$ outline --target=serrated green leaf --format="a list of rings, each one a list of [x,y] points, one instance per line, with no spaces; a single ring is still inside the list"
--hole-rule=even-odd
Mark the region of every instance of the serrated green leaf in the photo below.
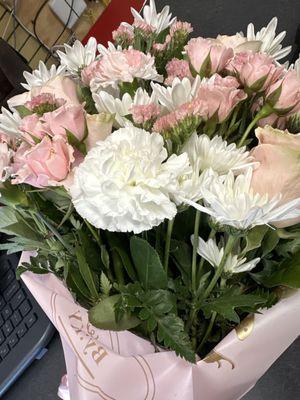
[[[101,272],[100,281],[100,285],[102,293],[106,296],[109,296],[110,292],[112,288],[112,284],[111,283],[107,277],[104,272]]]
[[[220,295],[219,297],[210,299],[204,304],[201,307],[207,318],[209,318],[213,312],[215,312],[221,315],[226,319],[233,322],[238,323],[241,321],[235,309],[243,307],[249,307],[254,308],[260,304],[263,304],[266,300],[261,297],[256,295],[248,294],[243,294],[237,295],[230,293]]]
[[[184,329],[184,325],[183,321],[179,317],[174,314],[169,314],[156,319],[158,326],[158,330],[157,335],[158,341],[162,343],[167,347],[175,351],[176,354],[181,357],[194,364],[196,361],[195,353],[192,349],[191,343],[187,334]]]
[[[88,311],[89,321],[96,327],[100,329],[118,331],[126,330],[134,328],[140,324],[140,320],[133,316],[128,313],[124,313],[120,320],[116,321],[115,307],[118,302],[122,296],[118,294],[108,297],[101,301],[95,306]]]
[[[133,260],[138,276],[140,282],[145,290],[152,289],[163,289],[167,287],[167,275],[163,267],[160,259],[158,254],[152,246],[145,240],[134,236],[130,241],[130,245],[131,253]]]

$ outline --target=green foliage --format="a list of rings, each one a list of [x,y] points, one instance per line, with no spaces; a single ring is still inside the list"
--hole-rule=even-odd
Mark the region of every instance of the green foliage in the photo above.
[[[146,240],[133,236],[130,241],[130,248],[132,257],[139,280],[145,290],[152,289],[163,289],[167,287],[167,275],[163,267],[159,256],[155,250]]]

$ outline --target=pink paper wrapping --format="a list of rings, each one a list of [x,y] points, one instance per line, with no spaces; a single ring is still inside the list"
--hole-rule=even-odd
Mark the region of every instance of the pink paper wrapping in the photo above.
[[[67,380],[64,379],[60,388],[60,396],[65,400],[216,400],[236,400],[242,398],[255,384],[274,362],[298,336],[300,332],[300,291],[296,291],[281,300],[276,306],[257,315],[248,318],[239,329],[233,331],[217,345],[213,352],[195,365],[188,363],[169,351],[155,353],[152,344],[127,331],[117,332],[100,330],[93,327],[88,321],[87,311],[76,303],[62,282],[53,275],[37,275],[27,272],[22,276],[25,283],[43,309],[60,333],[67,367]],[[22,261],[28,260],[30,253],[23,253]]]

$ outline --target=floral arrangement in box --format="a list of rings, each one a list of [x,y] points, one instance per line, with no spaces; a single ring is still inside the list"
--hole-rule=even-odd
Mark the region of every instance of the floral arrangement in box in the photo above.
[[[300,63],[289,66],[278,63],[291,50],[280,45],[285,33],[276,36],[277,19],[273,19],[267,27],[256,33],[251,23],[245,35],[189,38],[193,30],[190,24],[173,19],[167,7],[159,14],[152,0],[141,15],[134,10],[134,25],[123,23],[113,34],[113,42],[104,47],[91,38],[85,46],[76,40],[73,46],[65,45],[65,52],[58,52],[61,65],[48,68],[41,62],[33,73],[24,72],[26,92],[9,100],[9,109],[2,108],[0,119],[1,142],[0,147],[1,188],[0,231],[9,235],[8,241],[0,247],[8,252],[35,251],[35,256],[19,267],[18,274],[28,271],[38,274],[52,273],[63,282],[77,303],[87,309],[90,323],[101,330],[123,331],[128,330],[152,343],[156,351],[173,350],[179,356],[192,363],[203,357],[248,315],[272,307],[280,300],[280,287],[300,288],[300,164]]]

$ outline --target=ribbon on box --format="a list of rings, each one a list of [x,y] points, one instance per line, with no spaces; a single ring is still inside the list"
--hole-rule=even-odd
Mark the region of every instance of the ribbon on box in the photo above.
[[[272,364],[300,334],[300,291],[293,291],[272,308],[254,316],[249,316],[240,326],[221,341],[209,355],[195,364],[191,364],[176,356],[174,352],[164,351],[157,354],[151,343],[127,331],[117,332],[96,329],[89,323],[87,311],[76,303],[63,283],[52,274],[44,275],[37,275],[27,272],[22,275],[23,280],[38,302],[60,333],[67,367],[67,379],[63,380],[59,393],[63,400],[191,400],[236,400],[241,398],[249,391]],[[23,253],[21,261],[29,261],[30,253]]]

